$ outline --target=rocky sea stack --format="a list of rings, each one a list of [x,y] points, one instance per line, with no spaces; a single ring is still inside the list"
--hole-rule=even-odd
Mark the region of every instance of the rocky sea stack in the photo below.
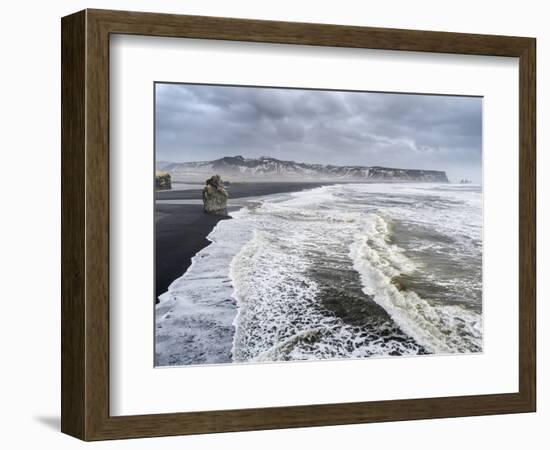
[[[162,171],[156,170],[155,175],[155,188],[158,190],[170,190],[171,188],[171,177],[169,173]]]
[[[207,213],[217,215],[227,215],[227,204],[228,194],[225,188],[222,180],[219,175],[214,175],[206,181],[206,185],[203,189],[202,196],[204,207],[204,211]]]

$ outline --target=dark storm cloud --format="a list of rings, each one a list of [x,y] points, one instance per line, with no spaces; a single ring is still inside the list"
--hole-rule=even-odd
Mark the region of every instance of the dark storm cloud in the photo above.
[[[259,88],[195,85],[156,84],[156,142],[157,160],[174,161],[209,160],[231,155],[250,157],[268,156],[303,162],[342,165],[379,165],[404,168],[444,169],[453,178],[469,177],[481,181],[481,130],[482,98],[421,95]]]

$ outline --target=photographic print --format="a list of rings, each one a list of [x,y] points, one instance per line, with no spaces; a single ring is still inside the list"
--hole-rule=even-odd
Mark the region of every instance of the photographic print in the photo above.
[[[482,97],[265,87],[170,83],[155,83],[155,294],[155,366],[174,366],[478,353],[483,351],[482,300]]]

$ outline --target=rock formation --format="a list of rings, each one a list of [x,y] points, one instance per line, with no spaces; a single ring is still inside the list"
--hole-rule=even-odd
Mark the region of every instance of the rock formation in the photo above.
[[[158,190],[170,190],[171,188],[171,177],[169,173],[157,170],[155,173],[155,188]]]
[[[219,175],[214,175],[206,181],[206,185],[203,189],[202,196],[204,207],[204,211],[210,214],[221,215],[227,215],[227,204],[228,194],[224,187],[223,181]]]

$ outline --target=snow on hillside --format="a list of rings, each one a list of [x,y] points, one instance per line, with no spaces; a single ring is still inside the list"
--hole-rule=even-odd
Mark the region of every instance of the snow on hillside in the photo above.
[[[271,157],[247,158],[239,156],[225,157],[212,161],[187,162],[183,163],[171,163],[164,161],[157,167],[170,173],[174,180],[202,180],[206,175],[210,176],[215,173],[231,180],[252,180],[256,181],[291,180],[297,180],[308,181],[312,180],[381,181],[448,182],[445,171],[413,169],[400,169],[375,166],[371,167],[361,166],[340,166],[316,164],[311,164],[280,160]]]

